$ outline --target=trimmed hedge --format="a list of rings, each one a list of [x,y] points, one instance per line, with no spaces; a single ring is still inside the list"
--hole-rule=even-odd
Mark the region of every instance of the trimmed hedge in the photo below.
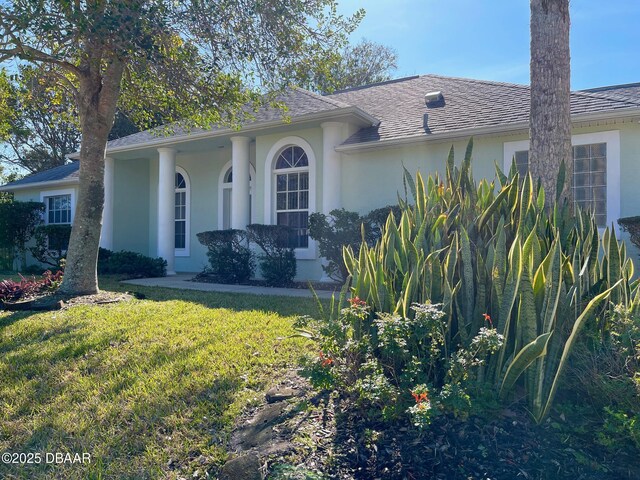
[[[135,252],[125,251],[114,252],[100,247],[98,258],[98,274],[123,274],[131,278],[161,277],[166,276],[166,270],[167,262],[162,258],[151,258]]]
[[[289,247],[289,240],[292,230],[290,227],[282,225],[272,225],[252,224],[247,226],[247,232],[249,241],[256,244],[264,252],[260,257],[260,265],[261,273],[267,285],[274,286],[287,286],[292,283],[297,271],[297,266],[295,254],[293,248]]]
[[[346,280],[348,273],[343,258],[343,249],[348,246],[357,253],[363,241],[370,246],[380,239],[382,230],[390,213],[394,213],[394,218],[400,219],[400,207],[396,205],[390,205],[373,210],[363,217],[356,212],[348,211],[342,208],[332,210],[328,216],[318,212],[310,215],[309,220],[309,236],[318,242],[321,256],[327,260],[327,264],[322,267],[330,278],[342,282]]]
[[[28,248],[32,255],[38,262],[55,267],[60,267],[62,261],[66,256],[66,252],[68,247],[71,231],[71,225],[52,224],[50,225],[41,225],[36,228],[34,232],[35,245]]]
[[[241,230],[227,229],[228,230],[209,231],[198,233],[197,238],[208,250],[207,254],[210,264],[210,268],[206,271],[215,277],[216,281],[224,283],[243,283],[250,279],[253,274],[255,267],[253,256],[247,245],[247,233]]]

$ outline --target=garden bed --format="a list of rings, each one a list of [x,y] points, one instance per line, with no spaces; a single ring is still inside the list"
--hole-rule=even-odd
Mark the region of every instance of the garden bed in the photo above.
[[[75,296],[71,296],[54,293],[47,293],[13,302],[0,302],[0,308],[9,311],[43,311],[58,310],[78,305],[96,305],[120,302],[130,300],[134,297],[128,293],[105,291],[100,291],[99,293],[90,295]]]
[[[577,415],[568,403],[541,425],[536,425],[524,409],[503,409],[484,416],[473,415],[468,418],[456,418],[451,415],[437,416],[428,429],[422,431],[407,423],[381,424],[367,420],[365,413],[349,400],[311,389],[307,381],[290,372],[270,389],[262,403],[245,411],[231,436],[230,449],[233,453],[228,464],[221,471],[221,479],[232,478],[239,470],[248,478],[257,477],[258,469],[267,464],[267,480],[318,479],[358,480],[379,479],[391,480],[427,478],[449,480],[571,479],[630,480],[640,478],[640,462],[637,451],[631,447],[612,450],[593,443],[593,430],[598,429],[597,419]]]

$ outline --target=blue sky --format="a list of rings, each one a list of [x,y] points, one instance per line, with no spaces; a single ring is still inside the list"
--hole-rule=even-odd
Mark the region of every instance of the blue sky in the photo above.
[[[394,48],[398,53],[399,67],[393,76],[400,77],[427,73],[520,83],[529,83],[529,2],[525,0],[338,0],[341,12],[346,14],[361,7],[366,9],[367,15],[352,37],[354,43],[363,37]],[[572,0],[571,5],[571,43],[572,89],[578,89],[617,84],[640,82],[640,0]]]

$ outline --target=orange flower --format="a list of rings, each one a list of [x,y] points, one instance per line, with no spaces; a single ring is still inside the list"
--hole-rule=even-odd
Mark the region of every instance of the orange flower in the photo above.
[[[492,328],[493,326],[492,320],[490,315],[486,313],[484,313],[483,316],[486,322],[487,321]]]
[[[322,351],[320,351],[319,354],[322,366],[328,366],[334,363],[334,360],[331,358],[327,356],[326,357]]]
[[[421,404],[423,401],[427,400],[427,392],[423,392],[419,393],[411,392],[412,395],[417,404]]]

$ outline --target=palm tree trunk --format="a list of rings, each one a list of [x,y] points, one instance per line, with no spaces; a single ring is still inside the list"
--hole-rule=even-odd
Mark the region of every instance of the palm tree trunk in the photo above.
[[[531,84],[530,137],[529,167],[534,180],[540,179],[546,193],[547,204],[552,205],[556,198],[556,184],[561,162],[565,163],[566,171],[565,182],[560,196],[565,199],[571,200],[571,184],[573,176],[573,159],[571,142],[570,93],[570,54],[569,39],[570,21],[568,0],[530,0],[531,12],[531,60],[530,64]]]

